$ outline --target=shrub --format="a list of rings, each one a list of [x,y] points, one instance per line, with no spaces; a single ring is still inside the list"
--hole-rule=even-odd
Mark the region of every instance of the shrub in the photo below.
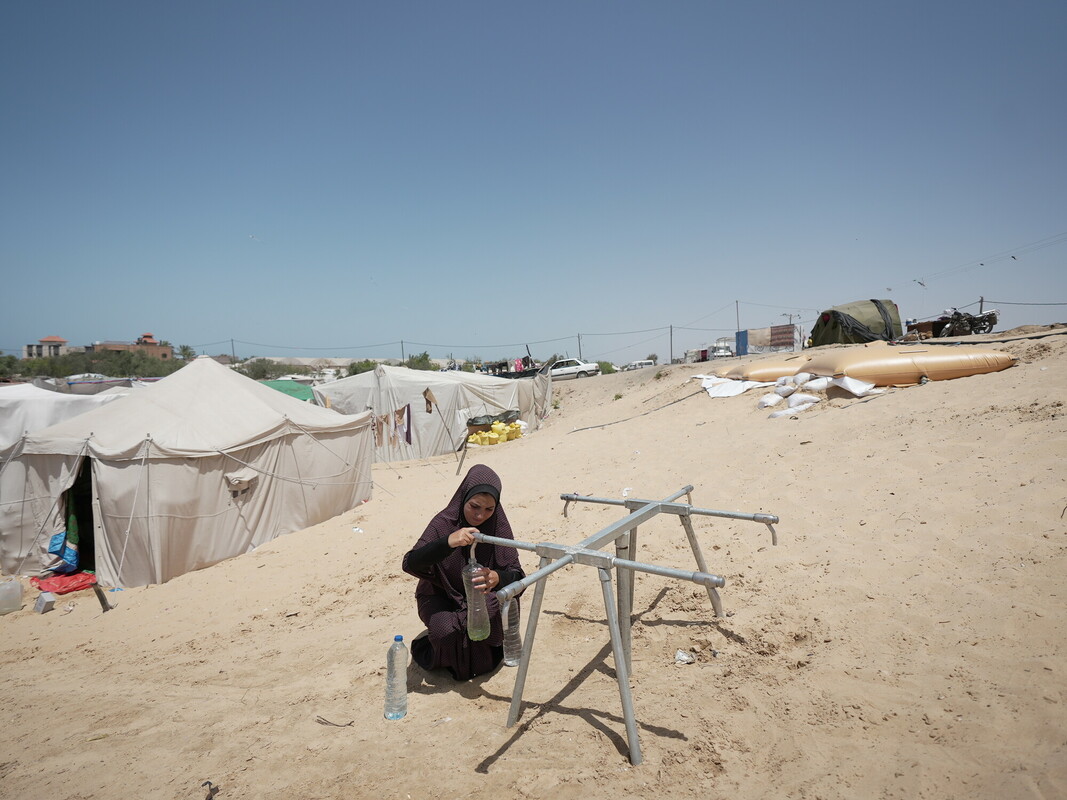
[[[422,353],[408,357],[404,365],[411,369],[430,371],[436,371],[439,369],[436,363],[432,361],[426,350]]]
[[[348,369],[348,375],[351,376],[361,374],[375,369],[378,364],[374,361],[365,358],[365,360],[350,363]]]

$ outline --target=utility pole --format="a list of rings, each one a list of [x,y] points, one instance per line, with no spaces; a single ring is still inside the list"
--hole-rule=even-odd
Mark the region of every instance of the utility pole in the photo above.
[[[741,330],[739,318],[739,301],[735,300],[736,327],[736,332]]]
[[[404,344],[403,340],[400,341],[402,357],[401,356],[401,361],[402,363],[407,360],[406,359],[404,351]]]
[[[577,336],[578,351],[579,355],[579,360],[584,360],[582,354],[581,341],[581,337],[580,332]]]
[[[980,316],[983,312],[984,302],[984,296],[980,296],[979,307],[979,314]]]
[[[673,326],[672,323],[669,327],[669,364],[673,364]]]

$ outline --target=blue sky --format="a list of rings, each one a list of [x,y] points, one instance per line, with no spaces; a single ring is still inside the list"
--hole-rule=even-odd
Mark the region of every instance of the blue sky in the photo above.
[[[1067,321],[1067,4],[1061,2],[585,2],[181,2],[6,3],[0,10],[0,283],[6,301],[0,323],[0,348],[12,353],[48,334],[76,343],[133,339],[143,332],[205,352],[250,355],[398,357],[402,352],[489,358],[560,352],[583,357],[623,362],[655,352],[662,358],[735,331],[799,320],[809,329],[818,309],[869,297],[894,299],[906,317],[922,318],[984,298],[1002,310],[1001,327]]]

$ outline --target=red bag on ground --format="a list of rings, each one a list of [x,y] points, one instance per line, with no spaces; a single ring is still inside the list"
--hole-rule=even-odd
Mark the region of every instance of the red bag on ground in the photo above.
[[[95,574],[84,572],[79,572],[66,575],[58,575],[47,578],[41,578],[33,577],[29,579],[31,585],[44,591],[59,595],[90,588],[98,582]]]

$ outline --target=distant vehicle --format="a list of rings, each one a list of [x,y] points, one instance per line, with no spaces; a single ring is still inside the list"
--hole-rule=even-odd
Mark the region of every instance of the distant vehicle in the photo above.
[[[634,370],[649,367],[655,366],[655,362],[651,360],[637,360],[630,363],[623,367],[624,371]]]
[[[598,364],[585,362],[578,359],[569,358],[558,360],[552,364],[550,371],[551,377],[555,379],[582,378],[600,374],[600,368]]]
[[[952,308],[945,310],[940,318],[935,321],[935,325],[941,325],[936,335],[940,337],[957,336],[988,333],[992,331],[998,321],[999,311],[994,308],[979,315],[975,315]]]

